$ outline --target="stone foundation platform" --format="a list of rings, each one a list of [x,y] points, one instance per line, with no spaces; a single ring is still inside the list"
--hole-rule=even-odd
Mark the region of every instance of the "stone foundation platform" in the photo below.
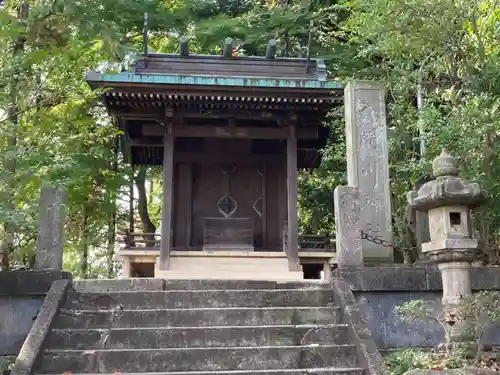
[[[225,250],[203,251],[175,251],[170,254],[168,270],[159,270],[159,250],[120,249],[115,256],[115,260],[123,262],[123,278],[144,277],[178,280],[190,279],[205,280],[243,280],[298,281],[305,279],[302,271],[290,271],[285,253],[273,251],[237,251]],[[331,252],[319,251],[299,251],[299,257],[301,265],[315,264],[320,266],[326,280],[330,278],[330,264],[335,262],[336,254]],[[136,269],[142,269],[145,274],[136,275]]]
[[[199,252],[171,257],[169,266],[169,270],[162,270],[158,269],[159,257],[156,261],[155,272],[155,277],[170,279],[203,279],[207,280],[214,279],[239,280],[243,279],[256,280],[298,281],[303,279],[303,271],[289,271],[288,261],[283,253],[259,252],[240,252],[236,253],[224,251],[218,252]]]

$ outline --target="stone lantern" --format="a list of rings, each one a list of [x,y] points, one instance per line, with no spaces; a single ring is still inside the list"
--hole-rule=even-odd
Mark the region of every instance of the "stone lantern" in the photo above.
[[[420,187],[417,194],[411,191],[408,195],[408,202],[415,210],[428,213],[430,241],[422,244],[422,252],[428,255],[429,259],[437,264],[442,276],[443,290],[443,306],[448,311],[457,305],[461,298],[471,295],[470,270],[471,262],[475,260],[479,250],[478,240],[471,237],[473,232],[472,225],[471,210],[483,204],[485,200],[485,194],[481,190],[478,184],[469,182],[459,177],[458,161],[443,149],[441,154],[433,162],[432,166],[435,179],[426,183]]]

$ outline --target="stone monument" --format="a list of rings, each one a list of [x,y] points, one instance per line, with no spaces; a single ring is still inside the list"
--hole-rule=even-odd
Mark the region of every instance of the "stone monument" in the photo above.
[[[422,252],[428,255],[431,261],[437,263],[442,276],[443,292],[442,302],[445,310],[451,311],[457,307],[461,299],[471,295],[470,268],[478,253],[478,240],[472,239],[471,210],[483,204],[486,196],[477,183],[471,183],[459,177],[458,161],[450,155],[443,149],[441,155],[436,158],[433,163],[433,172],[435,179],[422,185],[417,194],[408,193],[409,204],[417,210],[428,214],[430,241],[422,244]],[[452,341],[459,341],[460,332],[454,329],[457,334],[452,333]]]
[[[391,242],[392,238],[391,204],[390,197],[387,131],[386,120],[385,91],[383,85],[370,81],[352,81],[345,87],[345,103],[347,162],[348,186],[359,188],[359,204],[362,214],[360,218],[360,229],[372,236]],[[376,244],[365,239],[361,240],[361,249],[365,262],[379,262],[393,263],[393,249]],[[340,203],[336,201],[336,206]]]
[[[337,264],[340,266],[352,266],[356,267],[363,266],[363,254],[361,244],[362,240],[360,230],[360,199],[359,189],[348,186],[339,186],[334,190],[335,212],[336,236],[336,244]]]
[[[62,258],[64,243],[64,225],[66,213],[65,207],[66,195],[63,191],[53,188],[43,188],[41,192],[40,209],[39,226],[36,245],[35,270],[43,270],[47,269],[62,270]]]

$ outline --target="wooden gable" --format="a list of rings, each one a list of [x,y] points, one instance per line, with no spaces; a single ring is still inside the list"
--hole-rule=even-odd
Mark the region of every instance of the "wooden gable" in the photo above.
[[[270,130],[265,133],[273,140],[283,127],[293,123],[298,128],[298,167],[314,167],[319,161],[318,150],[325,146],[329,131],[322,125],[327,113],[343,100],[342,86],[336,82],[327,80],[325,63],[320,59],[292,58],[275,58],[271,52],[265,57],[232,56],[226,52],[220,56],[190,55],[181,45],[181,54],[148,54],[140,58],[127,70],[118,74],[103,74],[92,72],[87,75],[87,81],[92,88],[107,87],[101,96],[109,112],[118,119],[125,135],[123,143],[131,162],[135,164],[161,164],[163,154],[161,133],[167,117],[179,127],[177,131],[187,135],[188,129],[199,129],[192,132],[195,137],[210,136],[210,132],[216,132],[218,136],[239,138],[236,129],[251,127]],[[317,136],[299,136],[306,134],[306,128]],[[259,143],[270,142],[263,140]]]

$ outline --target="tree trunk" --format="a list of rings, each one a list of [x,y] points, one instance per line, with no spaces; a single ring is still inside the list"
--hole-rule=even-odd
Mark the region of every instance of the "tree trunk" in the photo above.
[[[152,177],[149,182],[150,182],[150,187],[148,201],[149,203],[153,202],[153,197],[154,193],[153,190],[154,184],[154,180]]]
[[[108,224],[108,229],[107,238],[108,242],[107,251],[107,270],[108,278],[112,279],[114,276],[114,265],[113,260],[115,244],[115,239],[116,233],[115,229],[116,225],[116,203],[113,208],[109,215]],[[114,199],[113,202],[116,202]]]
[[[83,207],[82,219],[81,238],[81,259],[80,268],[81,276],[84,280],[88,278],[88,253],[89,247],[88,234],[87,229],[88,231],[88,210],[89,212],[88,202],[86,202]]]
[[[112,209],[109,215],[108,222],[107,243],[107,272],[110,279],[114,277],[114,265],[113,260],[115,244],[116,228],[116,191],[110,191],[110,202],[112,205]],[[118,137],[116,140],[113,151],[113,162],[111,168],[115,174],[118,172]]]
[[[13,231],[10,225],[4,222],[3,228],[4,234],[4,238],[0,247],[0,270],[9,270],[9,255],[12,251],[14,247],[14,240],[13,242],[14,235]]]
[[[146,179],[147,169],[145,166],[141,166],[139,170],[135,179],[136,184],[138,192],[138,203],[137,201],[139,215],[141,220],[143,232],[146,233],[156,233],[156,227],[150,219],[148,209],[148,205],[145,185]],[[155,247],[155,241],[154,236],[143,236],[147,247]]]

